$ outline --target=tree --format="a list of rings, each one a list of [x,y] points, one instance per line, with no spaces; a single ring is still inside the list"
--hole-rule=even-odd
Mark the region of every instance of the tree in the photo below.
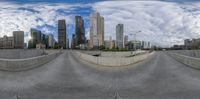
[[[59,45],[55,44],[57,45],[54,45],[54,49],[59,49]]]
[[[104,44],[103,46],[102,44],[99,48],[100,50],[104,50],[105,48]]]

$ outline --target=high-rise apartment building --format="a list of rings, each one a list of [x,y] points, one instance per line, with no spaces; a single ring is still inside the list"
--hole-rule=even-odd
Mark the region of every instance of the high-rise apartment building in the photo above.
[[[24,31],[13,31],[14,44],[14,48],[23,49],[24,47]]]
[[[123,27],[124,29],[123,24],[118,24],[116,27],[116,43],[117,45],[116,46],[120,49],[124,48],[123,39],[124,35],[123,37],[124,33],[124,31]]]
[[[67,40],[66,37],[67,39],[66,35],[67,37],[66,30],[66,24],[65,20],[58,20],[58,42],[59,46],[64,48],[65,50],[66,48],[66,43],[67,45],[66,40]]]
[[[94,12],[96,13],[92,13],[90,16],[90,47],[93,48],[97,48],[102,45],[104,44],[104,18],[101,16],[100,15],[98,12]]]

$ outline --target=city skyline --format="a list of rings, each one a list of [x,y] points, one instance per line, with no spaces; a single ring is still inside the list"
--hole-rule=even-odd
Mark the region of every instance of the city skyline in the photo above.
[[[8,0],[0,2],[1,7],[0,11],[4,17],[0,16],[4,21],[0,22],[0,37],[3,37],[5,35],[12,36],[12,31],[18,31],[20,30],[25,32],[25,42],[29,41],[28,40],[28,35],[30,28],[35,28],[41,31],[46,34],[54,34],[54,37],[57,38],[57,25],[56,21],[60,19],[66,19],[67,30],[68,36],[71,42],[72,35],[75,31],[75,22],[74,17],[78,15],[83,17],[85,29],[86,38],[89,39],[89,15],[93,12],[97,11],[104,17],[105,21],[105,40],[109,40],[109,36],[113,36],[113,39],[115,39],[115,26],[120,23],[124,24],[124,35],[127,35],[136,31],[142,31],[138,36],[137,34],[137,39],[141,40],[150,41],[159,45],[164,46],[171,46],[175,44],[183,44],[184,39],[199,38],[200,30],[198,29],[200,25],[198,13],[199,2],[195,2],[193,1],[185,3],[186,2],[180,2],[180,0],[176,0],[158,1],[125,1],[127,2],[120,1],[116,1],[120,3],[111,5],[113,1],[103,1],[99,2],[95,1],[91,2],[90,1],[82,2],[66,2],[62,1],[56,2],[40,2],[40,1],[32,3],[31,0],[27,1],[13,1]],[[18,17],[12,16],[19,13]],[[111,10],[113,9],[117,10],[114,12]],[[128,38],[131,40],[134,38],[130,37]],[[162,9],[155,9],[159,7]],[[101,6],[105,4],[105,7]]]

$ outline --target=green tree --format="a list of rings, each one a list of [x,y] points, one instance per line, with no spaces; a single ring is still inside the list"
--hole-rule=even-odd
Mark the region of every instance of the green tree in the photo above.
[[[99,48],[100,50],[104,50],[105,48],[104,44],[103,46],[102,44]]]

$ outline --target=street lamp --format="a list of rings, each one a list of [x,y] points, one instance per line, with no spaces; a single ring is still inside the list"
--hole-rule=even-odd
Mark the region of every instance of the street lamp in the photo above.
[[[136,40],[136,36],[138,32],[139,33],[143,31],[138,31],[136,32],[132,34],[132,33],[128,35],[133,36],[134,36],[134,39],[137,44]],[[136,54],[136,45],[134,43],[134,51],[135,49],[134,54],[135,56]]]

